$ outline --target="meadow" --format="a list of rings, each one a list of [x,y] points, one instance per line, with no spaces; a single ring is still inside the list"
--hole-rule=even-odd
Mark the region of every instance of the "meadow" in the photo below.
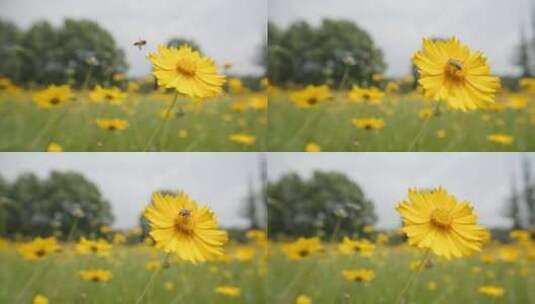
[[[483,254],[459,260],[434,259],[419,272],[413,265],[422,258],[423,253],[407,246],[378,246],[370,257],[363,256],[357,252],[345,256],[338,252],[337,245],[325,245],[326,250],[299,260],[288,259],[281,251],[277,251],[270,257],[268,286],[270,291],[268,303],[293,303],[301,295],[305,295],[314,303],[438,303],[535,303],[535,291],[531,287],[535,282],[535,275],[533,265],[533,255],[531,262],[520,256],[504,261],[506,253],[501,253],[500,245],[493,245],[486,249]],[[374,272],[370,281],[348,280],[342,275],[345,270],[366,269]],[[499,286],[505,290],[502,296],[495,297],[479,293],[478,288],[487,285]],[[414,280],[403,298],[398,297],[409,280]],[[490,253],[493,258],[484,263],[481,258]]]
[[[416,151],[440,151],[444,152],[459,151],[535,151],[535,135],[532,131],[535,126],[533,96],[527,93],[522,93],[522,100],[517,103],[518,94],[506,93],[499,96],[497,103],[492,108],[466,112],[449,110],[447,104],[428,101],[416,92],[396,93],[388,93],[376,102],[367,102],[363,100],[355,102],[350,99],[347,91],[332,91],[327,98],[309,106],[304,106],[292,98],[293,91],[280,90],[270,94],[268,151],[305,151],[309,144],[321,151],[397,151],[401,152]],[[385,125],[357,127],[352,120],[370,118],[380,120]],[[494,135],[499,135],[497,139],[490,139]]]
[[[36,261],[30,261],[23,259],[16,249],[18,245],[8,245],[0,250],[0,303],[166,303],[264,303],[264,280],[258,257],[253,248],[246,253],[236,254],[234,249],[239,250],[237,245],[228,247],[226,260],[200,264],[193,264],[186,262],[179,262],[171,258],[168,268],[164,262],[164,254],[158,252],[152,247],[144,245],[116,245],[104,256],[77,254],[74,244],[62,244],[62,251]],[[86,280],[81,279],[80,271],[87,269],[102,269],[111,273],[111,277],[108,281]],[[230,291],[231,295],[215,292],[218,287],[238,288],[239,295],[235,295],[236,290]],[[49,302],[34,302],[37,295],[45,296]]]
[[[92,101],[88,92],[74,92],[74,97],[61,107],[51,109],[38,107],[32,99],[32,92],[20,92],[16,94],[0,94],[0,131],[3,135],[0,139],[0,151],[44,151],[51,150],[95,152],[102,151],[252,151],[265,150],[266,140],[266,113],[262,107],[262,95],[251,93],[237,95],[227,94],[205,101],[196,102],[189,99],[179,97],[175,106],[171,107],[174,95],[156,92],[148,93],[130,93],[118,103]],[[101,126],[96,122],[100,119],[120,119],[126,123],[125,128],[113,126]],[[253,102],[256,106],[249,106]]]

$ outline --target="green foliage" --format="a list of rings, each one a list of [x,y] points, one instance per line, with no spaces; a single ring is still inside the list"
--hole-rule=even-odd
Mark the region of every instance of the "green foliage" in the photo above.
[[[169,40],[167,44],[168,47],[179,47],[185,44],[189,45],[194,51],[197,51],[202,54],[201,48],[200,47],[195,41],[191,39],[181,38],[176,37]]]
[[[76,224],[76,231],[82,235],[98,234],[101,225],[111,225],[113,218],[109,203],[103,198],[97,186],[80,174],[72,172],[58,172],[54,171],[44,180],[31,173],[21,174],[12,184],[3,183],[1,196],[2,200],[2,213],[6,212],[5,235],[44,236],[54,235],[66,238]]]
[[[363,227],[375,223],[376,219],[373,203],[366,198],[359,185],[343,174],[335,172],[326,172],[316,171],[309,180],[305,179],[295,173],[291,173],[268,185],[267,191],[268,195],[268,232],[272,238],[280,235],[293,236],[308,236],[317,234],[331,235],[337,230],[338,235],[350,235],[357,232],[361,232]]]
[[[0,54],[9,59],[7,63],[0,63],[0,74],[11,78],[17,83],[47,85],[69,83],[76,86],[103,84],[109,83],[113,74],[125,71],[127,67],[124,52],[117,47],[111,34],[94,22],[87,20],[66,19],[61,27],[55,28],[48,22],[42,21],[34,23],[27,31],[23,32],[10,23],[0,21]]]
[[[384,72],[386,65],[383,60],[383,53],[375,44],[367,32],[351,21],[325,19],[316,29],[304,21],[295,22],[284,30],[270,23],[268,27],[268,74],[273,83],[280,85],[287,84],[327,84],[339,83],[344,80],[345,84],[358,83],[370,83],[373,74]]]

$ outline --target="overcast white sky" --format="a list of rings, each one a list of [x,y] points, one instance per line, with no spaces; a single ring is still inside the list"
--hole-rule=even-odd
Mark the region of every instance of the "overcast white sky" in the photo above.
[[[226,61],[236,62],[232,71],[241,74],[253,73],[260,74],[261,70],[254,62],[261,44],[266,38],[267,0],[196,0],[192,1],[180,0],[84,0],[78,1],[68,0],[0,0],[0,18],[8,19],[25,28],[35,21],[45,19],[59,26],[65,17],[94,19],[103,27],[112,33],[120,47],[125,50],[130,67],[130,75],[147,75],[150,71],[150,63],[146,58],[148,51],[154,50],[157,44],[166,42],[171,38],[177,36],[192,38],[200,45],[204,53],[212,57],[219,63]],[[148,47],[141,52],[131,44],[141,38],[148,40]]]
[[[150,201],[151,192],[164,189],[184,191],[201,204],[210,206],[216,214],[221,225],[226,226],[238,226],[248,224],[238,214],[248,187],[249,178],[253,179],[253,185],[258,179],[258,163],[260,154],[252,153],[57,153],[0,153],[0,174],[11,181],[22,172],[33,172],[44,179],[52,170],[81,172],[90,180],[96,183],[104,197],[111,202],[113,212],[116,218],[115,227],[128,228],[138,224],[139,216],[143,207]]]
[[[489,226],[506,226],[510,223],[501,216],[504,201],[509,194],[511,177],[517,174],[517,183],[520,184],[520,167],[523,154],[530,158],[532,165],[535,165],[535,153],[528,154],[510,153],[325,153],[312,154],[280,153],[270,153],[268,159],[270,180],[274,180],[290,171],[297,171],[309,177],[314,169],[335,170],[345,173],[362,186],[364,192],[374,202],[379,219],[378,225],[382,227],[394,227],[400,224],[400,218],[394,209],[397,203],[407,197],[408,188],[414,187],[423,188],[429,188],[443,186],[460,200],[468,200],[473,203],[482,223]]]
[[[483,51],[488,57],[494,72],[503,73],[517,73],[516,69],[510,64],[514,46],[518,44],[520,28],[523,24],[529,26],[530,0],[368,0],[269,0],[269,18],[277,24],[285,26],[298,19],[303,19],[318,25],[323,18],[342,18],[352,20],[368,31],[374,40],[383,49],[388,67],[388,74],[399,76],[409,72],[411,55],[420,47],[422,37],[431,36],[448,37],[454,35],[472,47]]]
[[[255,153],[37,153],[0,153],[0,174],[11,180],[23,172],[33,171],[43,178],[52,170],[74,170],[82,173],[99,186],[104,197],[110,201],[116,218],[115,227],[125,228],[136,225],[142,208],[149,201],[151,192],[161,189],[181,189],[200,202],[214,209],[222,225],[233,226],[247,224],[238,215],[247,187],[248,178],[253,178],[258,189],[258,162],[261,154]],[[483,224],[491,226],[508,225],[508,221],[501,216],[504,201],[509,194],[511,177],[515,175],[520,184],[519,170],[522,156],[529,157],[535,166],[535,153],[526,154],[506,153],[323,153],[319,154],[299,153],[267,153],[270,180],[274,180],[291,171],[296,171],[308,177],[314,169],[335,170],[345,173],[361,185],[365,193],[375,204],[381,227],[394,227],[400,224],[399,216],[394,209],[397,202],[406,198],[408,187],[428,188],[442,185],[459,199],[472,201]]]

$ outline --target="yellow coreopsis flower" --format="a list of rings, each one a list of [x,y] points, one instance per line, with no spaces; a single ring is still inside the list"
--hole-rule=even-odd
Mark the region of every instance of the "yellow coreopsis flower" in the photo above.
[[[303,89],[290,94],[290,98],[298,107],[303,108],[307,108],[318,104],[331,98],[331,91],[327,85],[313,86],[315,85],[309,85]]]
[[[344,237],[343,241],[338,247],[339,252],[344,255],[349,255],[355,253],[359,253],[363,256],[368,257],[372,256],[376,246],[366,239],[358,240],[352,240],[347,237]]]
[[[156,192],[153,196],[151,205],[144,210],[144,217],[150,222],[150,236],[156,241],[156,247],[161,249],[169,253],[173,252],[177,254],[178,258],[195,263],[211,260],[223,254],[222,246],[228,241],[227,232],[218,229],[215,216],[211,210],[207,207],[198,207],[197,202],[191,199],[184,193],[174,196],[167,195],[163,196]]]
[[[99,85],[97,85],[89,94],[90,99],[95,102],[107,101],[113,104],[119,104],[123,102],[127,95],[126,93],[121,91],[119,88],[115,87],[108,88],[104,88]]]
[[[254,145],[256,141],[256,137],[254,136],[243,133],[237,133],[229,136],[229,140],[236,143],[246,145]]]
[[[295,304],[312,304],[312,300],[309,296],[302,294],[296,298]]]
[[[487,136],[488,141],[499,144],[506,145],[510,145],[514,142],[514,138],[511,136],[506,134],[500,133],[494,133],[496,134],[491,134]]]
[[[385,94],[375,87],[366,88],[362,88],[357,86],[353,86],[351,91],[349,93],[349,100],[353,102],[362,102],[366,101],[372,104],[379,104],[382,100]]]
[[[227,285],[223,286],[220,286],[215,288],[214,291],[215,293],[231,297],[239,297],[241,293],[241,291],[239,287],[238,287]]]
[[[228,84],[229,92],[235,94],[239,94],[244,93],[246,89],[243,84],[241,80],[238,78],[232,78],[228,80]]]
[[[18,249],[19,253],[27,260],[38,260],[58,251],[60,248],[57,242],[56,238],[53,237],[45,238],[38,237],[30,242],[20,245]]]
[[[48,304],[49,302],[48,298],[45,296],[40,294],[36,294],[33,299],[32,302],[32,304]]]
[[[451,195],[444,189],[440,187],[430,191],[420,191],[410,188],[408,200],[400,202],[396,209],[402,217],[404,226],[403,231],[407,235],[409,244],[421,248],[425,248],[440,256],[447,258],[468,256],[481,250],[485,228],[477,224],[477,218],[470,203],[465,201],[458,203],[455,197]]]
[[[82,237],[75,247],[75,253],[82,255],[87,255],[94,254],[98,256],[109,256],[112,246],[109,242],[104,239],[93,240],[89,240],[84,237]]]
[[[316,143],[312,142],[309,142],[305,147],[305,151],[308,152],[312,153],[317,152],[321,152],[321,146]]]
[[[485,107],[489,103],[494,103],[496,91],[501,87],[499,78],[491,75],[487,60],[481,52],[471,52],[469,48],[461,43],[455,37],[444,41],[435,41],[428,39],[423,39],[423,49],[415,54],[413,60],[418,69],[420,76],[419,83],[423,87],[425,96],[440,101],[446,101],[451,108],[466,111]]]
[[[64,104],[70,100],[72,93],[69,85],[60,85],[62,86],[51,85],[46,89],[36,92],[33,96],[34,101],[36,101],[39,107],[46,108],[52,108],[60,106]]]
[[[213,60],[206,57],[202,57],[200,53],[194,50],[188,45],[183,45],[178,48],[168,47],[161,45],[158,48],[158,52],[149,54],[149,59],[153,65],[153,74],[156,78],[160,86],[170,89],[174,89],[180,93],[193,98],[203,98],[212,97],[218,95],[222,92],[222,87],[225,82],[225,76],[218,74],[217,67]]]
[[[305,258],[318,252],[324,248],[321,244],[321,240],[318,237],[308,238],[301,237],[294,242],[282,245],[281,249],[287,256],[291,260],[299,260]]]
[[[112,274],[110,271],[102,269],[87,269],[79,272],[80,278],[87,281],[98,282],[106,282],[112,279]]]
[[[493,297],[502,297],[505,292],[504,289],[498,286],[490,285],[486,285],[478,288],[478,292],[485,295]]]
[[[353,125],[358,128],[368,130],[379,129],[383,129],[386,125],[385,121],[383,119],[375,118],[363,118],[359,119],[353,119],[352,122]]]
[[[62,146],[56,143],[51,142],[47,147],[47,152],[63,152],[63,150]]]
[[[158,269],[162,266],[161,265],[160,261],[150,261],[145,264],[145,268],[150,271],[153,271]]]
[[[106,130],[110,131],[123,130],[127,128],[128,127],[128,123],[127,121],[122,119],[115,118],[113,119],[97,119],[96,122],[98,126],[99,127]]]
[[[351,270],[346,270],[342,271],[342,275],[347,281],[368,282],[374,279],[375,275],[374,271],[369,269],[349,269]]]

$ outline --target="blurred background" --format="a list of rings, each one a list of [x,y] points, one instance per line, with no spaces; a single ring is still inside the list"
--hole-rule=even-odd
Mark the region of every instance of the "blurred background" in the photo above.
[[[268,227],[271,237],[288,236],[330,236],[339,224],[341,235],[362,234],[369,227],[385,230],[397,229],[401,223],[400,218],[395,209],[397,203],[407,198],[409,188],[430,189],[442,186],[460,201],[468,201],[472,203],[481,223],[494,232],[497,238],[507,238],[509,229],[533,229],[535,225],[535,182],[533,169],[535,154],[507,153],[313,153],[306,154],[290,153],[270,153],[268,160],[268,166],[270,181],[268,189]]]
[[[358,1],[343,0],[331,1],[309,0],[305,5],[300,0],[272,0],[269,4],[269,75],[273,82],[280,85],[305,84],[338,84],[343,77],[346,66],[350,65],[347,83],[371,84],[373,74],[383,73],[396,79],[416,73],[410,62],[412,56],[421,46],[423,37],[439,39],[455,36],[473,49],[482,51],[488,58],[493,71],[503,77],[506,84],[514,87],[513,78],[532,76],[534,72],[535,54],[534,42],[535,38],[535,3],[530,0],[503,1],[497,0],[478,0],[456,1],[425,0],[399,1],[392,0]]]
[[[83,235],[100,235],[102,226],[106,226],[118,231],[141,227],[146,230],[146,223],[141,218],[142,209],[151,201],[152,192],[174,193],[184,191],[201,205],[206,205],[213,209],[221,226],[231,233],[265,226],[265,213],[262,209],[262,181],[265,177],[265,160],[261,154],[249,153],[72,153],[65,154],[36,153],[0,153],[0,234],[10,236],[42,236],[55,235],[63,238],[73,225],[74,220],[79,219],[77,231]]]
[[[205,55],[213,58],[218,63],[232,63],[232,75],[246,78],[256,78],[264,74],[261,62],[262,48],[266,40],[267,1],[251,1],[243,0],[229,1],[205,0],[185,3],[180,1],[165,0],[145,1],[112,0],[82,1],[56,0],[47,1],[29,0],[17,1],[0,0],[0,75],[8,77],[17,84],[38,84],[67,83],[80,87],[86,79],[88,70],[92,67],[91,84],[113,84],[112,76],[121,73],[132,79],[150,74],[151,66],[146,57],[149,52],[155,50],[158,44],[179,45],[186,42]],[[132,44],[141,40],[146,41],[146,45],[140,49]]]

